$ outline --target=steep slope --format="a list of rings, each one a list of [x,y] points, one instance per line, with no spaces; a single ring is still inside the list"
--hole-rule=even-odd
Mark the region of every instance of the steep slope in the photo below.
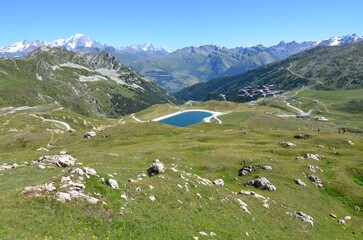
[[[192,100],[197,100],[220,99],[220,94],[225,95],[227,100],[234,101],[244,101],[252,99],[240,96],[238,90],[249,85],[253,86],[274,84],[275,88],[284,90],[294,88],[303,85],[317,84],[316,88],[323,89],[340,89],[363,88],[363,42],[358,43],[341,46],[329,47],[323,46],[308,50],[290,57],[285,60],[267,65],[240,75],[229,77],[215,79],[186,88],[179,92],[175,93],[176,97],[183,101]]]
[[[173,102],[175,99],[160,88],[131,69],[124,66],[114,57],[108,53],[103,51],[95,53],[80,53],[72,52],[55,48],[49,48],[44,46],[33,52],[25,59],[4,59],[0,61],[0,105],[35,105],[52,103],[66,107],[78,112],[88,115],[117,116],[135,112],[157,103]]]

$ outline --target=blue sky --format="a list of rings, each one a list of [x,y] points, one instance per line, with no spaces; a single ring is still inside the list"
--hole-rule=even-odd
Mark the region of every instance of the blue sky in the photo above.
[[[363,36],[363,0],[300,0],[163,0],[64,0],[60,1],[46,0],[2,0],[0,4],[0,46],[6,46],[24,39],[30,40],[41,39],[48,41],[69,37],[77,33],[82,33],[89,37],[102,43],[118,47],[130,44],[138,44],[150,42],[157,46],[166,46],[173,50],[186,46],[197,46],[205,44],[214,44],[227,47],[248,46],[260,44],[270,46],[282,41],[293,41],[316,40],[355,33]]]

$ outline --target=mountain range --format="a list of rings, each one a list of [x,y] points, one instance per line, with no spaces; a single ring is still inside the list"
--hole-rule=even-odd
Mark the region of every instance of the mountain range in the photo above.
[[[122,63],[127,66],[131,67],[169,92],[177,92],[184,88],[200,82],[205,82],[214,78],[237,75],[270,63],[282,60],[294,54],[320,46],[338,46],[358,42],[363,40],[363,36],[353,34],[341,37],[333,37],[328,39],[316,41],[307,41],[300,43],[294,41],[287,43],[283,41],[276,45],[268,47],[261,45],[246,47],[227,48],[214,45],[205,45],[197,47],[186,47],[172,52],[165,48],[157,48],[149,43],[141,45],[130,45],[123,47],[115,47],[102,44],[89,38],[82,34],[77,34],[72,37],[65,39],[56,40],[48,43],[42,40],[38,40],[31,42],[25,41],[16,43],[7,47],[0,47],[0,56],[7,57],[12,57],[16,56],[23,57],[40,46],[45,45],[51,47],[57,47],[68,50],[86,52],[96,52],[104,50],[112,54]]]
[[[240,94],[242,88],[248,87],[257,88],[264,85],[273,85],[276,90],[288,90],[305,85],[313,85],[318,89],[330,90],[363,88],[363,42],[357,42],[359,43],[347,44],[340,46],[319,46],[315,48],[298,53],[283,60],[263,66],[245,73],[229,77],[225,77],[213,79],[207,82],[199,83],[184,89],[174,94],[179,99],[183,101],[193,100],[198,101],[204,101],[213,99],[240,102],[249,101],[255,99],[250,96],[244,96]]]
[[[0,60],[0,105],[9,106],[29,106],[51,104],[64,107],[88,116],[114,117],[129,114],[143,109],[155,104],[175,102],[175,98],[152,82],[130,68],[123,65],[114,57],[106,51],[90,52],[86,53],[70,51],[58,48],[50,48],[44,45],[33,51],[24,59],[9,58]],[[98,45],[89,42],[89,47]],[[69,46],[77,46],[71,42]]]

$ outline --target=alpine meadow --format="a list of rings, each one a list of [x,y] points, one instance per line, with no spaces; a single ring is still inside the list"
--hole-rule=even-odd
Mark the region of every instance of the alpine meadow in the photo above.
[[[14,22],[4,27],[0,50],[0,239],[212,239],[363,239],[363,36],[353,32],[359,14],[353,14],[360,8],[352,3],[332,3],[332,7],[315,3],[312,9],[292,3],[289,8],[278,0],[273,4],[231,0],[228,5],[215,2],[162,3],[158,0],[104,4],[92,0],[85,5],[66,1],[60,5],[18,2],[5,4],[10,11],[0,18],[4,24],[11,18]],[[332,9],[342,14],[340,23],[333,24]],[[36,34],[37,40],[13,42],[12,38],[29,38]],[[159,42],[183,45],[172,50]],[[157,43],[140,44],[147,37]],[[76,28],[86,34],[68,34]],[[17,16],[8,14],[18,5]],[[238,40],[244,44],[233,46],[231,40]],[[296,11],[296,20],[287,9]],[[12,25],[18,32],[9,31]],[[352,11],[349,16],[344,11],[348,9]],[[246,45],[248,38],[254,44]],[[110,44],[100,43],[109,39]]]

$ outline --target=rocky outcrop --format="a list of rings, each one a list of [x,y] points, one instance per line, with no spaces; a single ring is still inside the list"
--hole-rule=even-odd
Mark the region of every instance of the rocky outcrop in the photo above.
[[[110,187],[114,189],[118,189],[119,187],[117,181],[113,179],[108,179],[106,182]]]
[[[312,227],[314,224],[314,219],[310,216],[302,212],[293,212],[295,213],[286,212],[287,215],[292,216],[306,223],[311,225]]]
[[[293,143],[288,141],[282,141],[284,142],[280,142],[279,144],[285,147],[296,147],[296,144]]]
[[[255,180],[250,180],[245,183],[245,185],[254,186],[256,188],[264,190],[272,191],[276,191],[276,187],[270,183],[270,182],[267,178],[261,177],[262,178],[258,178]]]
[[[159,159],[156,159],[147,170],[147,173],[149,176],[150,177],[155,174],[158,175],[156,174],[162,173],[164,172],[166,168],[165,168],[164,164],[161,163]]]
[[[89,139],[94,137],[98,134],[94,131],[89,131],[84,134],[84,139]]]
[[[64,155],[60,155],[44,156],[40,157],[37,161],[39,163],[44,163],[44,162],[53,164],[59,167],[66,167],[73,166],[75,163],[76,159],[71,156],[72,155],[65,154]]]
[[[309,175],[308,178],[311,182],[312,181],[315,185],[316,186],[322,188],[323,188],[323,184],[322,182],[317,176],[313,175]]]
[[[305,154],[304,158],[307,159],[312,159],[317,161],[321,161],[319,160],[324,158],[324,156],[317,154],[308,153],[306,154]]]
[[[306,187],[305,186],[307,185],[300,179],[294,179],[294,182],[299,185],[302,186]]]
[[[223,179],[217,179],[213,181],[213,184],[218,186],[222,186],[223,187],[224,186],[224,182]]]
[[[242,176],[243,176],[249,173],[253,170],[253,167],[251,166],[246,166],[244,167],[239,170],[239,174],[237,175]]]

